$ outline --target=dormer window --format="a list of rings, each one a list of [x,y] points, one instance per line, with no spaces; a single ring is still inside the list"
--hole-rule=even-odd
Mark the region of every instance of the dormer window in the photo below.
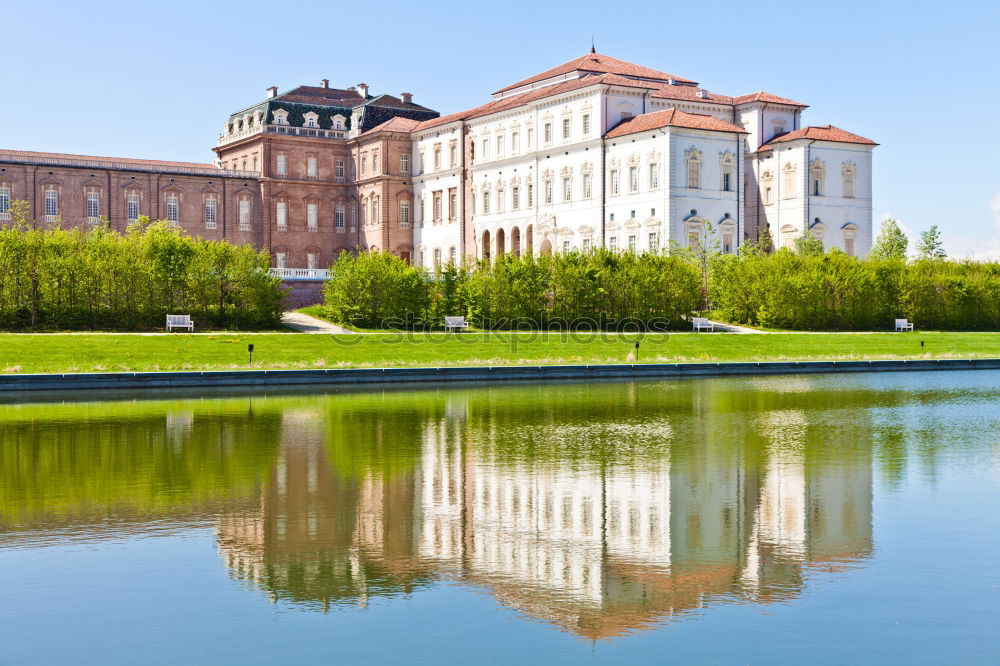
[[[318,115],[314,112],[308,112],[303,115],[303,126],[306,127],[313,128],[318,127]]]
[[[281,109],[276,109],[273,113],[273,123],[279,125],[288,125],[288,111]]]

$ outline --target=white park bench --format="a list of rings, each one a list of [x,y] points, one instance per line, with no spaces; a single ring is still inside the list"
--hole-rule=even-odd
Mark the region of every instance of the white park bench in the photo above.
[[[453,330],[466,329],[470,326],[465,320],[463,316],[445,316],[445,328],[446,332]]]
[[[166,317],[166,328],[167,332],[171,332],[174,329],[186,329],[189,331],[193,332],[193,322],[191,319],[190,315],[174,315],[168,314]]]
[[[895,319],[895,331],[898,332],[908,331],[912,332],[914,329],[914,325],[906,319]]]
[[[696,317],[692,319],[693,331],[695,332],[706,331],[714,332],[714,325],[706,318],[702,318]]]

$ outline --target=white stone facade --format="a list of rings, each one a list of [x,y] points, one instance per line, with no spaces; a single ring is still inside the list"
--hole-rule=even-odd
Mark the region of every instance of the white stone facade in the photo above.
[[[503,253],[583,251],[596,247],[654,253],[704,243],[728,253],[768,232],[775,248],[794,246],[795,239],[808,231],[822,239],[824,244],[861,257],[872,247],[871,159],[874,142],[833,127],[801,128],[802,104],[762,92],[737,98],[712,94],[685,80],[593,53],[493,94],[495,101],[470,111],[422,123],[413,131],[414,196],[418,209],[414,239],[417,263],[428,268],[460,255],[481,259]],[[441,198],[441,219],[435,219],[435,196]],[[457,147],[457,163],[452,163],[452,146]],[[454,199],[457,210],[452,214],[447,204]],[[784,169],[793,170],[794,177],[782,176]]]

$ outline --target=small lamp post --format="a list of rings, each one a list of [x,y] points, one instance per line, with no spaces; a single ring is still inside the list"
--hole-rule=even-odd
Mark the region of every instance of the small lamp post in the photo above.
[[[250,343],[252,344],[248,344],[248,349],[250,365],[252,368],[252,357],[254,349],[254,344]]]
[[[638,361],[639,357],[639,353],[640,343],[638,340],[635,343],[635,360]]]

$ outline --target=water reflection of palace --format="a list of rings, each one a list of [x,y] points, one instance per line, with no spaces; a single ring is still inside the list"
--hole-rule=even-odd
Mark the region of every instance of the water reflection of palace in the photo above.
[[[219,522],[219,544],[233,575],[267,591],[272,598],[325,607],[333,603],[366,603],[374,596],[406,593],[438,575],[485,587],[502,603],[586,638],[609,638],[717,603],[736,601],[770,602],[794,597],[802,589],[809,569],[840,569],[871,554],[872,457],[853,442],[851,456],[824,456],[809,444],[808,424],[796,409],[777,409],[756,416],[705,425],[694,402],[681,414],[650,413],[631,419],[615,414],[551,414],[507,421],[452,395],[445,407],[369,423],[347,433],[337,418],[318,410],[284,411],[281,449],[257,510],[227,514]],[[365,450],[396,445],[400,460],[388,468],[357,463]]]

